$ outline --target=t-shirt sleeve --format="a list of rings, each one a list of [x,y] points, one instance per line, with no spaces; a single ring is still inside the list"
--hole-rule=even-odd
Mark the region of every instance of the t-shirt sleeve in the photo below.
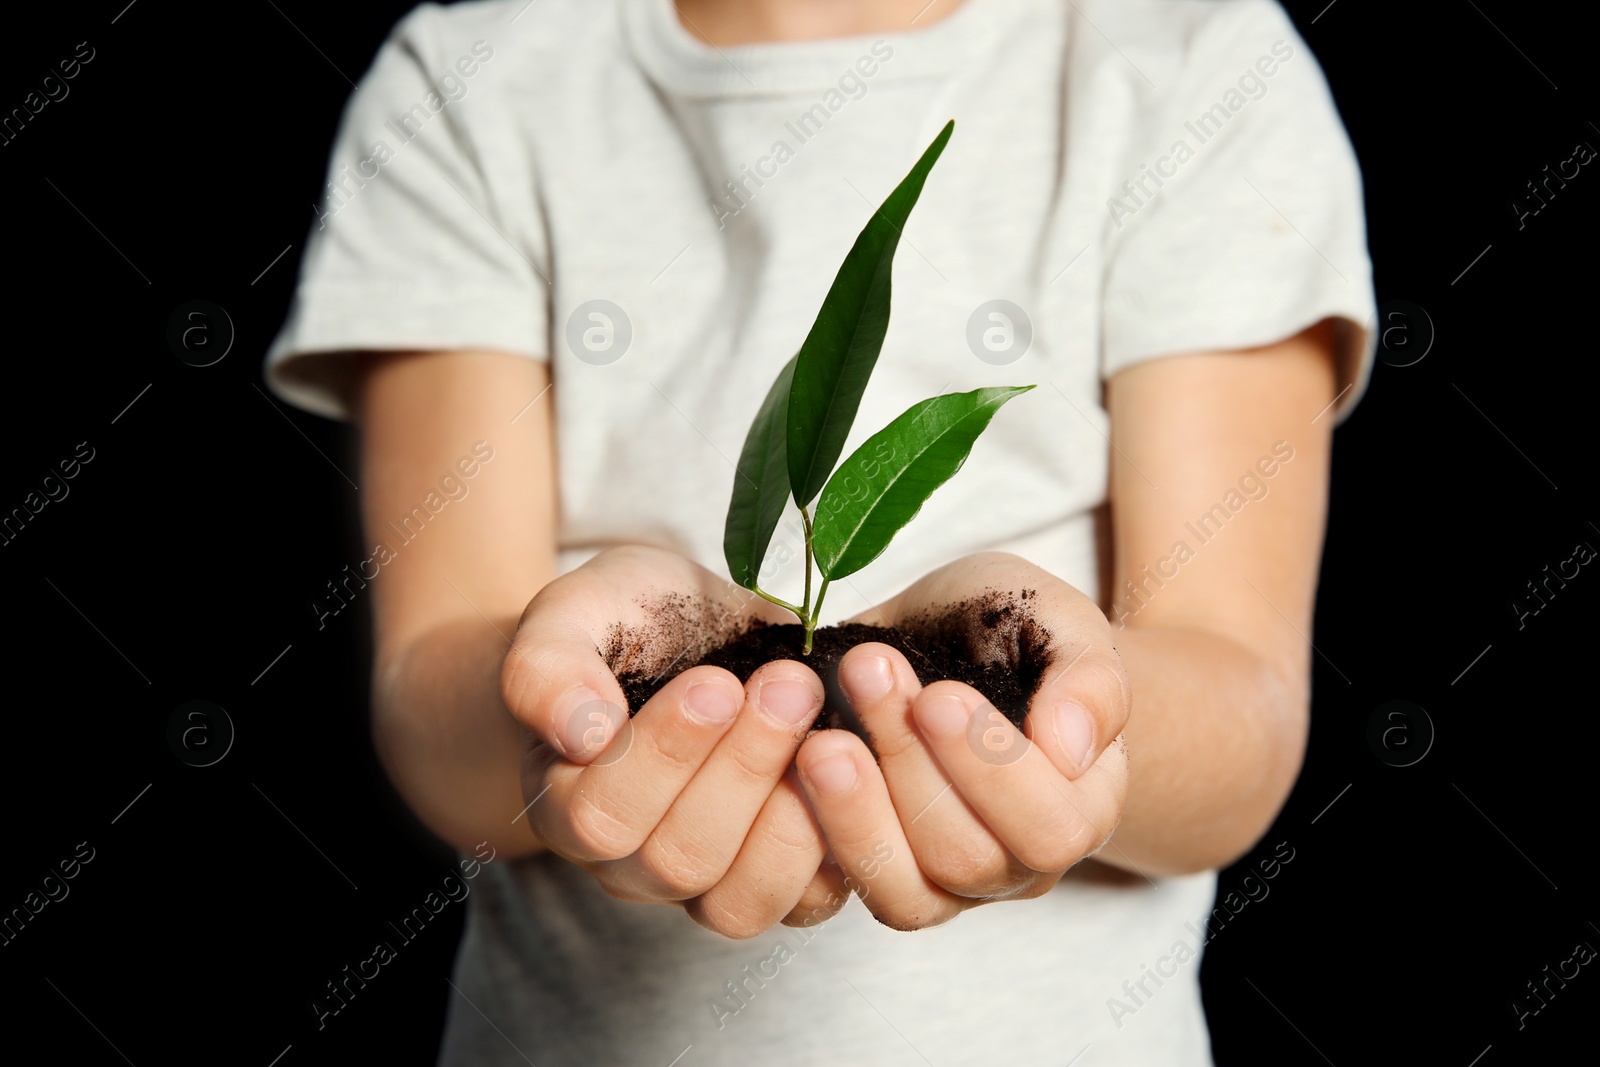
[[[1130,180],[1111,191],[1102,342],[1102,373],[1107,377],[1142,360],[1183,352],[1233,350],[1276,343],[1330,316],[1338,323],[1340,375],[1337,419],[1346,416],[1365,389],[1374,352],[1374,306],[1359,167],[1320,67],[1284,12],[1269,0],[1245,0],[1224,6],[1190,39],[1187,58],[1172,74],[1172,86],[1147,113],[1147,134],[1132,138],[1124,167]]]
[[[265,377],[276,394],[295,405],[334,418],[348,418],[346,387],[356,351],[487,349],[547,359],[548,246],[533,199],[536,183],[509,151],[518,139],[496,131],[507,109],[494,83],[513,71],[496,69],[489,42],[445,42],[437,31],[443,9],[424,4],[397,25],[347,105],[335,141],[322,203],[312,225],[290,314],[266,356]]]

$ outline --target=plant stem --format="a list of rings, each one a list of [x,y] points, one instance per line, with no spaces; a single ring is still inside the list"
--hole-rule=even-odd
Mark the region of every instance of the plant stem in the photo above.
[[[801,605],[797,606],[767,593],[752,584],[752,591],[764,599],[795,614],[804,628],[803,654],[809,655],[812,649],[813,635],[828,582],[826,578],[822,578],[814,607],[811,600],[813,555],[813,526],[808,510],[802,507],[800,511],[804,529],[805,551],[805,574],[804,599]]]
[[[752,586],[752,591],[762,598],[775,605],[794,613],[804,625],[808,619],[805,607],[795,605],[769,594],[757,587]]]
[[[803,506],[800,510],[804,529],[804,550],[805,556],[803,609],[809,611],[811,604],[811,595],[813,555],[813,526],[807,509]],[[809,653],[810,649],[809,631],[804,652]]]
[[[811,615],[805,622],[805,639],[802,653],[807,655],[811,652],[813,635],[819,618],[823,600],[830,581],[824,577],[821,581],[819,586],[815,605]]]

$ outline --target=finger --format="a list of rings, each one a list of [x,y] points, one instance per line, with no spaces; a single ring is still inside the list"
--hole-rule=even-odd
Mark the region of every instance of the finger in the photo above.
[[[823,683],[807,665],[786,659],[763,665],[746,682],[741,712],[638,851],[620,862],[617,875],[639,893],[658,899],[684,899],[701,895],[723,878],[777,784],[791,763],[800,743],[823,705]]]
[[[546,777],[550,795],[529,810],[537,833],[555,851],[572,859],[615,860],[632,854],[646,841],[731,725],[744,701],[743,689],[733,674],[718,667],[696,666],[672,679],[630,720],[604,757],[586,767],[567,762],[551,767]]]
[[[628,705],[620,685],[598,651],[605,625],[581,606],[592,603],[597,610],[617,610],[612,596],[588,578],[574,573],[547,585],[528,607],[505,660],[501,677],[502,696],[513,716],[538,739],[572,762],[587,764],[600,756],[628,720]]]
[[[692,663],[691,647],[734,635],[748,619],[779,620],[781,610],[673,553],[637,546],[608,549],[577,569],[547,584],[525,610],[502,670],[502,695],[514,717],[537,737],[574,762],[589,763],[600,757],[627,722],[629,706],[615,675],[625,673],[664,676],[681,663]],[[603,657],[598,648],[616,645],[619,635],[640,637]]]
[[[897,930],[911,930],[940,925],[963,911],[965,902],[934,883],[919,870],[879,769],[861,739],[843,730],[826,730],[813,735],[802,745],[796,761],[809,801],[847,883],[879,921]]]
[[[1065,777],[1038,746],[1015,735],[1015,728],[973,688],[948,680],[929,685],[915,699],[913,713],[918,728],[956,789],[1011,854],[1033,871],[1060,872],[1101,847],[1115,828],[1126,792],[1126,761],[1118,745],[1074,781]],[[985,731],[1011,731],[1004,744],[1021,754],[1003,763],[982,757],[983,746],[974,744],[975,725]]]
[[[990,552],[965,557],[929,574],[879,608],[891,621],[942,610],[971,598],[973,589],[1027,590],[1028,596],[1009,605],[1017,609],[1000,629],[976,628],[958,616],[946,618],[950,636],[989,657],[1040,656],[1046,664],[1044,677],[1030,702],[1031,718],[1039,720],[1030,735],[1069,778],[1075,778],[1094,765],[1125,727],[1131,704],[1127,675],[1112,643],[1110,623],[1095,602],[1066,583],[1013,554]]]
[[[1056,651],[1047,675],[1029,702],[1028,735],[1068,779],[1076,779],[1088,770],[1124,730],[1131,710],[1131,694],[1126,672],[1120,657],[1108,642],[1095,638]]]
[[[845,883],[845,876],[835,863],[826,858],[791,911],[781,922],[785,926],[802,928],[818,926],[837,914],[849,899],[850,889]]]
[[[910,664],[902,654],[887,644],[867,643],[852,648],[840,661],[839,681],[872,741],[878,764],[916,863],[926,876],[946,890],[965,897],[978,898],[1009,894],[1031,879],[1035,873],[1015,861],[953,785],[912,720],[913,701],[922,688]]]
[[[727,937],[743,939],[756,936],[797,911],[828,850],[795,776],[786,774],[769,794],[726,876],[685,906],[690,916],[703,926]]]

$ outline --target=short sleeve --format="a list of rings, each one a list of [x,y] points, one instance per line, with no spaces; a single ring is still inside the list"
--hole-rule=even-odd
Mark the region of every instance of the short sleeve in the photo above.
[[[1245,0],[1225,5],[1190,38],[1188,55],[1148,116],[1148,133],[1133,137],[1124,167],[1133,178],[1111,192],[1101,365],[1104,377],[1146,359],[1184,352],[1240,349],[1274,343],[1331,316],[1338,324],[1341,393],[1335,417],[1343,419],[1364,391],[1374,352],[1374,305],[1359,167],[1319,65],[1282,10],[1269,0]]]
[[[398,23],[346,107],[335,141],[322,202],[317,208],[290,313],[266,356],[265,377],[275,393],[295,405],[334,418],[347,418],[346,389],[354,353],[364,350],[489,349],[547,359],[548,254],[528,165],[513,154],[521,138],[505,135],[506,102],[495,95],[497,75],[492,44],[447,31],[448,12],[428,3]]]

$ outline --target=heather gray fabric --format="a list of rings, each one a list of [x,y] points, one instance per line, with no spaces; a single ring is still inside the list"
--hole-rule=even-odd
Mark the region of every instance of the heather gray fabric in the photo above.
[[[1371,357],[1373,301],[1356,163],[1316,62],[1280,8],[1267,0],[968,0],[947,18],[898,35],[714,50],[687,34],[666,0],[499,0],[417,9],[396,28],[345,113],[291,316],[268,355],[267,378],[280,397],[333,418],[345,415],[334,385],[347,361],[304,357],[359,349],[484,347],[551,361],[559,446],[562,569],[613,543],[657,543],[721,572],[721,513],[752,410],[806,333],[838,265],[871,212],[950,117],[958,127],[906,228],[894,270],[894,320],[847,449],[916,401],[939,392],[1038,382],[994,419],[959,478],[936,494],[891,552],[830,592],[824,622],[852,615],[955,556],[990,548],[1014,550],[1096,596],[1103,553],[1093,516],[1106,494],[1104,378],[1145,358],[1271,343],[1330,315],[1344,321],[1342,354],[1356,380],[1332,417],[1343,417],[1364,389]],[[443,1062],[452,1065],[670,1064],[732,1064],[1049,1062],[1094,1065],[1210,1063],[1198,988],[1198,925],[1211,906],[1215,876],[1093,883],[1076,874],[1041,900],[983,907],[938,930],[899,935],[876,924],[858,901],[808,940],[783,928],[747,944],[720,941],[675,910],[617,903],[559,860],[492,864],[472,897]],[[774,542],[771,592],[799,599],[796,527],[786,522]],[[517,431],[511,424],[483,429],[490,444]]]

